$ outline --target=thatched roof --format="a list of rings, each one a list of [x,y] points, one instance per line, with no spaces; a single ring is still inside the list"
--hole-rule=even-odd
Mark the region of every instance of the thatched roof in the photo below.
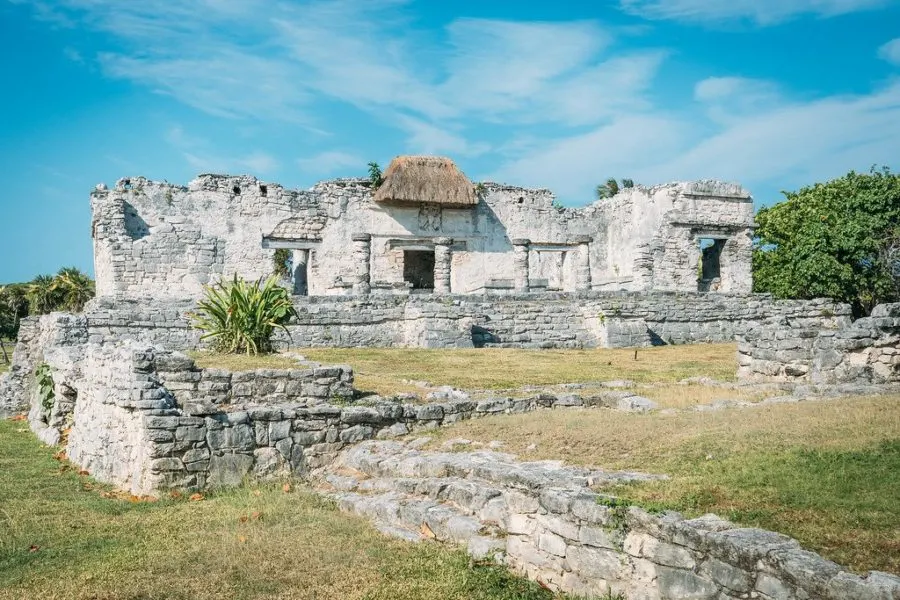
[[[448,207],[469,207],[477,205],[477,199],[473,185],[470,181],[449,158],[429,156],[400,156],[392,160],[385,173],[383,182],[374,195],[374,201],[385,203],[428,203]]]

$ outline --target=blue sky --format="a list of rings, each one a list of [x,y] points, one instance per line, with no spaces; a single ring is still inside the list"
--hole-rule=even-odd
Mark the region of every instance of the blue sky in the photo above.
[[[200,172],[248,173],[293,187],[307,187],[324,178],[363,175],[371,159],[385,165],[398,153],[432,153],[452,156],[471,178],[552,189],[570,207],[591,202],[594,185],[613,175],[646,184],[710,177],[742,182],[762,206],[778,200],[779,192],[878,164],[900,166],[900,0],[638,0],[530,2],[503,0],[312,0],[0,0],[0,172],[5,186],[0,205],[0,281],[19,281],[69,265],[91,270],[89,193],[95,184],[137,174],[184,184]]]

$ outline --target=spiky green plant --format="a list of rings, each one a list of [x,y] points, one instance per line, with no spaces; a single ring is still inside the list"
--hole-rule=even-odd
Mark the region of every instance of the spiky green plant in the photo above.
[[[248,282],[235,275],[231,281],[219,283],[205,288],[205,298],[198,303],[198,311],[191,316],[194,326],[204,332],[200,340],[212,339],[215,349],[220,352],[253,354],[268,353],[273,350],[271,337],[277,327],[287,332],[285,325],[291,317],[297,314],[287,290],[277,284],[277,277]]]

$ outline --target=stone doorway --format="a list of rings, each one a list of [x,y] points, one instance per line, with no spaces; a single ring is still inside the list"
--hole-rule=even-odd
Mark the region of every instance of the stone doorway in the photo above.
[[[435,286],[434,276],[435,266],[435,255],[434,251],[417,250],[405,250],[403,254],[403,276],[405,281],[411,284],[413,289],[422,289],[433,290]]]
[[[726,241],[725,239],[702,238],[699,240],[701,253],[700,259],[698,285],[698,291],[718,291],[721,285],[721,257]]]

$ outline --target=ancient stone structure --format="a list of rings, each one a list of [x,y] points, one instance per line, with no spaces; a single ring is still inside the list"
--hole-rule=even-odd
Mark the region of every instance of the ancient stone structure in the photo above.
[[[326,474],[324,480],[342,509],[369,516],[384,532],[411,540],[422,539],[424,528],[439,540],[467,545],[469,552],[478,557],[502,555],[509,566],[549,587],[591,598],[605,597],[608,592],[619,593],[629,600],[734,600],[752,598],[763,600],[892,600],[900,596],[900,577],[875,571],[862,578],[811,552],[802,549],[797,541],[777,533],[737,526],[712,514],[689,520],[674,512],[657,515],[591,491],[589,487],[646,479],[648,475],[566,467],[551,461],[521,463],[511,456],[492,452],[431,452],[393,441],[365,442],[345,451],[336,462],[339,472]]]
[[[750,381],[776,381],[797,383],[830,384],[900,384],[900,304],[886,304],[875,307],[870,316],[852,321],[849,306],[840,304],[837,311],[823,306],[820,314],[799,318],[782,315],[765,320],[738,335],[738,375],[740,379]]]
[[[551,192],[484,183],[475,188],[450,160],[430,157],[399,157],[386,171],[384,184],[374,193],[368,180],[350,179],[323,182],[308,190],[291,190],[250,177],[202,175],[185,187],[134,178],[120,180],[112,190],[100,185],[91,195],[97,295],[122,295],[139,298],[196,298],[204,285],[235,273],[249,280],[271,275],[274,249],[290,250],[294,292],[309,295],[356,295],[418,292],[467,294],[497,291],[557,290],[714,291],[736,294],[751,291],[750,253],[753,222],[752,198],[739,186],[708,181],[626,189],[611,199],[599,200],[584,208],[558,208]]]
[[[820,314],[850,309],[827,300],[799,301],[775,301],[769,296],[663,292],[652,293],[591,291],[566,293],[542,292],[507,294],[436,296],[432,294],[298,297],[294,301],[300,317],[288,325],[288,334],[277,334],[281,347],[363,346],[374,347],[395,346],[445,348],[500,346],[555,348],[621,347],[733,341],[735,335],[776,317],[794,320],[817,319]],[[123,297],[100,297],[90,303],[85,312],[91,341],[98,342],[130,338],[178,350],[195,349],[199,343],[199,331],[192,329],[187,314],[194,309],[193,301],[131,299]]]

